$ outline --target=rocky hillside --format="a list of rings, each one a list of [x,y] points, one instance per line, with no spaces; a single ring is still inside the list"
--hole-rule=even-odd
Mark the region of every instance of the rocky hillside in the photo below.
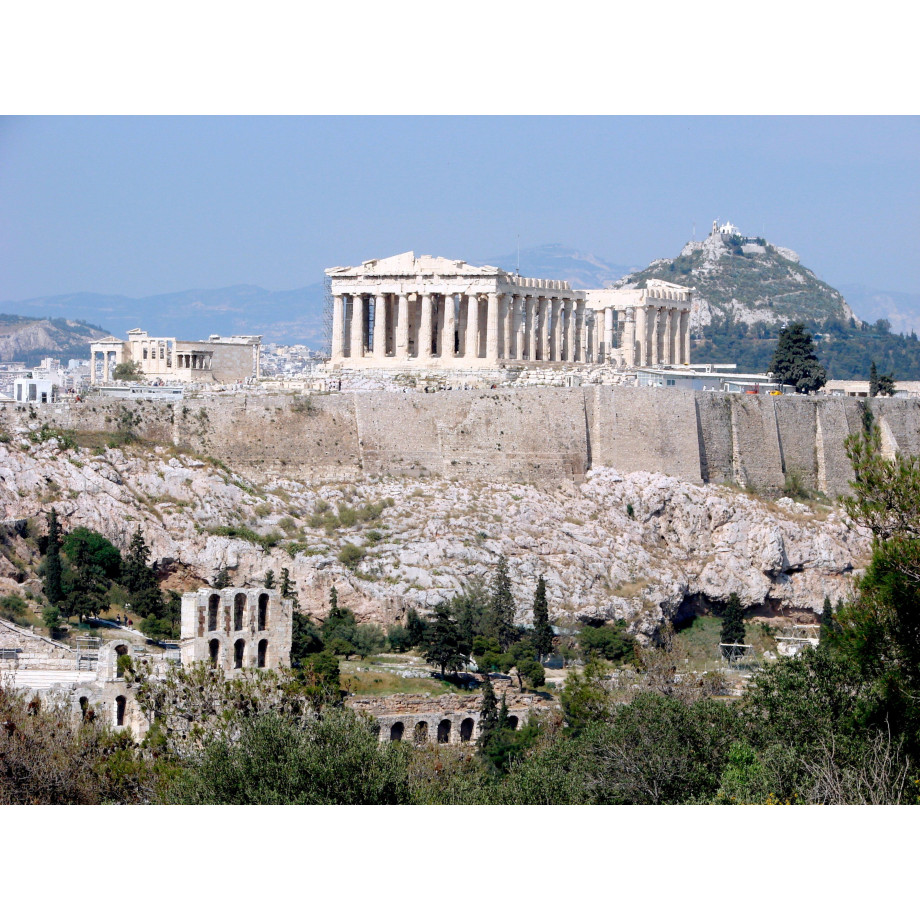
[[[91,325],[81,320],[59,319],[45,319],[0,313],[0,362],[24,361],[28,364],[34,364],[44,357],[54,357],[66,362],[72,358],[88,359],[90,342],[109,335],[104,329]]]
[[[734,322],[775,324],[779,321],[797,320],[822,324],[832,319],[847,322],[855,315],[841,293],[821,280],[800,262],[798,254],[786,248],[774,245],[761,238],[753,239],[736,234],[714,232],[702,242],[689,241],[676,258],[655,260],[645,269],[628,275],[614,283],[613,287],[642,288],[651,277],[696,288],[691,327],[696,330],[710,325],[714,320],[732,318]]]
[[[537,575],[544,573],[556,621],[625,619],[642,639],[653,637],[665,619],[678,620],[699,600],[724,600],[733,590],[767,616],[820,609],[825,595],[835,599],[848,594],[854,570],[864,563],[870,545],[866,535],[852,529],[840,510],[810,507],[785,499],[772,503],[723,487],[690,485],[662,475],[597,469],[582,483],[549,487],[515,484],[472,485],[443,479],[382,478],[362,483],[277,481],[268,492],[223,467],[166,447],[78,448],[45,433],[29,438],[23,432],[8,432],[0,446],[0,516],[7,522],[37,517],[54,505],[67,528],[83,525],[96,529],[124,548],[139,525],[168,575],[167,586],[184,589],[211,579],[226,565],[235,584],[258,584],[267,569],[290,568],[305,609],[321,616],[332,586],[361,619],[392,623],[410,604],[427,610],[473,579],[490,579],[499,554],[507,555],[521,622],[527,622]],[[19,591],[33,581],[15,560],[6,558],[0,567],[0,585]]]

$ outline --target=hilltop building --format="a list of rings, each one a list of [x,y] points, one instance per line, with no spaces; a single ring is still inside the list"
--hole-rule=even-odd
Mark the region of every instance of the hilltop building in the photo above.
[[[617,364],[625,367],[688,363],[690,355],[689,324],[691,289],[655,279],[643,290],[573,290],[566,281],[523,277],[492,266],[471,266],[467,262],[406,252],[389,258],[364,261],[360,266],[327,268],[333,300],[331,366],[342,368],[471,368],[531,365]]]
[[[137,328],[129,331],[127,341],[111,337],[90,344],[91,353],[90,368],[92,385],[111,383],[116,365],[132,361],[139,365],[144,378],[151,380],[158,379],[174,381],[232,383],[260,375],[261,335],[222,336],[213,334],[207,341],[183,341],[170,337],[149,337],[146,331]]]

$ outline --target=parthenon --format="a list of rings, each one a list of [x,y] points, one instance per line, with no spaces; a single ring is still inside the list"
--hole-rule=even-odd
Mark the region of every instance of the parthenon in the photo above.
[[[385,259],[364,261],[361,266],[327,268],[333,301],[331,365],[344,368],[397,367],[478,367],[547,363],[556,365],[609,364],[624,366],[689,364],[691,289],[652,279],[645,289],[573,290],[566,281],[528,278],[490,266],[476,267],[460,261],[408,252]]]

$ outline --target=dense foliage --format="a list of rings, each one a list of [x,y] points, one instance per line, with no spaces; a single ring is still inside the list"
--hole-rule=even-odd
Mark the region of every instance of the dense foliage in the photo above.
[[[884,319],[870,325],[855,320],[851,323],[832,318],[823,322],[811,322],[808,327],[814,336],[816,358],[825,369],[829,379],[869,379],[872,362],[883,372],[878,375],[892,380],[920,380],[920,341],[915,333],[897,334],[890,332],[889,324]],[[758,322],[749,324],[728,317],[717,317],[692,341],[692,360],[696,363],[736,363],[740,372],[765,373],[777,347],[783,324]]]

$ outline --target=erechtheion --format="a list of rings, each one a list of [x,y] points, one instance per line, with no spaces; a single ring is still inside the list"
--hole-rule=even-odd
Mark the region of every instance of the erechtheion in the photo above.
[[[90,367],[92,385],[111,382],[116,365],[127,362],[136,362],[144,378],[225,383],[241,382],[250,377],[258,378],[260,371],[261,335],[211,336],[205,341],[184,341],[171,337],[150,337],[145,330],[133,329],[128,332],[128,340],[124,341],[113,337],[90,343],[91,354]]]
[[[333,300],[331,365],[350,368],[393,367],[487,367],[521,363],[565,365],[608,363],[630,366],[689,363],[691,289],[662,281],[650,280],[645,290],[573,290],[566,281],[528,278],[496,268],[407,252],[390,258],[363,262],[360,266],[327,268]]]

